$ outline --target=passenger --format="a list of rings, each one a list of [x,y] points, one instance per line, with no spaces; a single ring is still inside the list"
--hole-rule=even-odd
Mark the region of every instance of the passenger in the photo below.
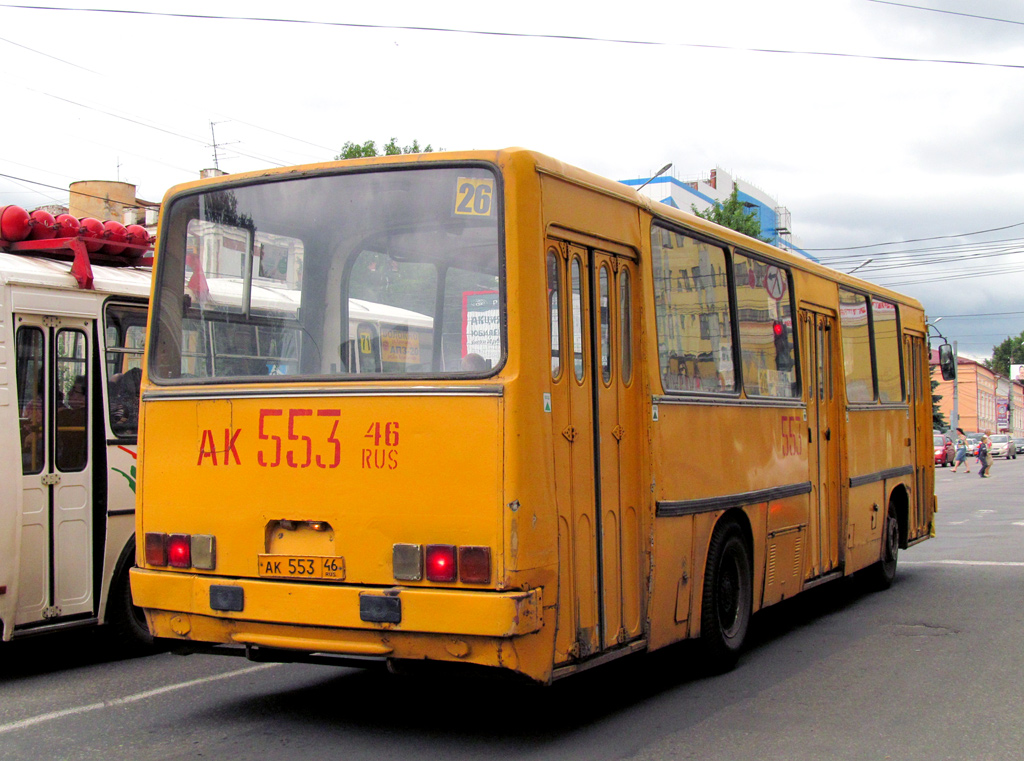
[[[113,432],[117,435],[133,435],[137,434],[140,389],[141,383],[141,368],[135,367],[111,377],[109,389],[111,425]]]
[[[461,369],[468,372],[483,372],[490,369],[490,362],[477,353],[468,353],[462,358]]]

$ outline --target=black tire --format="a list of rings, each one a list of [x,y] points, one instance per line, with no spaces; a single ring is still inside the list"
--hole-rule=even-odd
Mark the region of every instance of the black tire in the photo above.
[[[895,508],[890,502],[883,530],[883,537],[882,559],[866,569],[869,582],[872,587],[879,590],[889,589],[895,579],[897,567],[899,546],[899,526]]]
[[[742,531],[735,522],[729,521],[717,525],[710,542],[703,588],[700,640],[711,670],[715,672],[727,671],[735,666],[747,635],[752,612],[753,591],[751,553]]]
[[[155,650],[154,638],[149,631],[142,609],[135,606],[133,602],[130,589],[129,572],[133,564],[130,560],[123,563],[112,581],[107,606],[108,613],[107,621],[111,629],[112,639],[120,654],[127,655],[142,654]],[[134,557],[134,543],[132,543],[130,559]]]

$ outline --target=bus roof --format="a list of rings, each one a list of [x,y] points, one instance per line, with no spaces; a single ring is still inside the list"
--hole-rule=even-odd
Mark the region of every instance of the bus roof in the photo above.
[[[777,259],[785,264],[837,282],[852,288],[880,295],[888,299],[923,311],[921,303],[911,297],[812,261],[802,256],[716,224],[691,213],[653,200],[627,185],[558,160],[544,154],[519,147],[511,147],[497,150],[451,151],[373,157],[276,168],[196,180],[170,188],[164,196],[164,205],[181,192],[200,191],[206,187],[290,177],[310,176],[326,171],[382,165],[410,165],[458,161],[480,161],[503,165],[519,162],[531,163],[539,174],[552,176],[635,205],[662,219],[673,220],[696,231],[701,231],[753,252],[759,252]]]
[[[39,257],[0,252],[0,285],[15,284],[65,290],[73,290],[84,293],[71,273],[71,262]],[[150,267],[115,267],[93,264],[93,290],[104,295],[123,295],[148,299],[150,295],[151,271]]]

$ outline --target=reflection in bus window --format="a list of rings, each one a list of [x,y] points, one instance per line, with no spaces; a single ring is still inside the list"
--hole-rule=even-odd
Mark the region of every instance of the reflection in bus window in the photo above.
[[[848,400],[852,402],[869,402],[874,400],[874,393],[871,362],[871,347],[866,296],[839,288],[841,334],[842,338],[843,358]]]
[[[483,167],[418,168],[379,174],[345,173],[192,193],[176,198],[166,215],[167,245],[161,254],[166,273],[155,293],[151,376],[157,381],[238,379],[365,376],[421,376],[484,372],[466,368],[465,356],[479,354],[490,371],[504,360],[504,321],[499,282],[499,201],[494,190],[494,172]],[[373,323],[377,338],[369,353],[359,353],[359,326]],[[472,204],[465,206],[464,188],[480,190]]]
[[[742,358],[744,391],[750,396],[798,397],[800,392],[795,357],[790,279],[789,271],[737,253],[733,257],[739,344]]]
[[[876,299],[872,299],[872,318],[879,398],[880,402],[899,402],[903,400],[900,360],[900,351],[896,308],[894,304]]]
[[[111,303],[105,309],[105,360],[108,400],[108,412],[112,434],[119,437],[133,437],[137,435],[142,356],[144,348],[147,313],[145,306]]]
[[[44,467],[46,406],[45,389],[44,338],[43,330],[35,327],[19,327],[16,337],[16,373],[18,389],[18,406],[20,426],[23,474],[40,473]]]
[[[652,224],[651,235],[656,323],[662,380],[666,391],[732,392],[735,387],[728,281],[724,249],[675,231]],[[687,288],[675,287],[685,281]]]
[[[560,326],[561,304],[560,275],[560,260],[554,248],[548,250],[547,265],[548,291],[549,307],[548,311],[549,320],[551,358],[551,374],[553,379],[558,379],[561,373]]]
[[[575,378],[579,383],[584,379],[584,344],[582,312],[581,277],[580,262],[579,258],[573,258],[571,270],[572,316],[572,332],[570,338],[573,348]]]
[[[86,467],[88,456],[87,440],[88,427],[89,391],[87,369],[88,360],[86,335],[83,331],[63,329],[56,334],[56,425],[55,463],[58,469],[65,472],[80,471]]]
[[[620,288],[619,301],[621,336],[620,344],[621,348],[622,376],[622,383],[627,385],[632,381],[632,333],[631,288],[628,269],[623,268],[619,275],[619,284]]]
[[[612,360],[610,326],[610,312],[609,275],[608,266],[601,264],[599,276],[599,299],[598,304],[599,314],[600,348],[601,358],[600,356],[602,379],[605,385],[610,384],[612,373]]]

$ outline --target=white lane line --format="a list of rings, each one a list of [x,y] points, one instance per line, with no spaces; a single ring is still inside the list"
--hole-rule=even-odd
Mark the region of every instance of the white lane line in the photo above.
[[[22,729],[69,716],[81,714],[105,708],[126,705],[170,692],[216,681],[252,673],[281,665],[276,663],[262,664],[239,670],[205,677],[181,683],[168,685],[120,698],[112,699],[39,715],[6,724],[0,725],[0,734]]]
[[[1016,561],[988,561],[966,560],[953,560],[908,561],[900,560],[900,564],[911,565],[950,565],[973,566],[1019,567],[1024,567],[1024,561],[1020,562]]]

